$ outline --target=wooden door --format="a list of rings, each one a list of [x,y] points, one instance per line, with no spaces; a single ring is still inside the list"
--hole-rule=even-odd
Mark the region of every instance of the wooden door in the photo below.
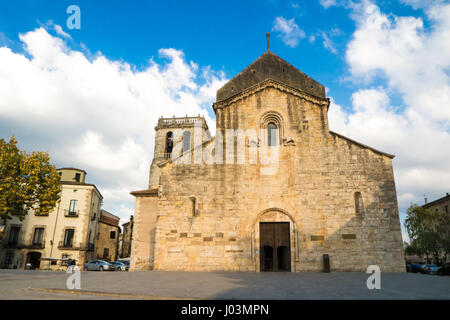
[[[289,222],[260,222],[260,271],[264,272],[265,271],[291,271],[290,250]]]

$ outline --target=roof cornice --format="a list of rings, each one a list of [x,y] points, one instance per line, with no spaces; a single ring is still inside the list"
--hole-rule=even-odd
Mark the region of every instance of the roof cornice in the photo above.
[[[223,100],[213,103],[213,107],[215,114],[218,109],[222,109],[233,103],[234,103],[260,91],[264,90],[265,88],[272,87],[281,91],[287,92],[300,98],[304,100],[309,101],[322,106],[326,106],[328,111],[330,103],[329,98],[321,98],[305,92],[299,89],[290,86],[280,81],[269,78],[252,86],[240,92],[235,95]]]

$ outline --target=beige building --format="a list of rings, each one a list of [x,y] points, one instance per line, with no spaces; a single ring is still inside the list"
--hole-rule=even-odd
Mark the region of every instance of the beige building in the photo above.
[[[330,105],[323,86],[268,50],[254,62],[217,91],[217,97],[213,107],[216,118],[216,137],[210,138],[207,124],[203,117],[160,118],[156,127],[154,158],[151,167],[148,189],[131,193],[136,197],[131,262],[131,270],[260,271],[322,271],[328,259],[332,271],[365,271],[369,265],[379,265],[382,271],[405,271],[402,240],[392,162],[394,156],[367,146],[329,130],[327,115]]]
[[[96,258],[108,261],[113,261],[117,260],[118,256],[119,243],[120,233],[120,229],[119,224],[120,218],[104,210],[101,209],[96,242]]]
[[[134,223],[134,219],[133,214],[130,218],[130,221],[127,222],[122,225],[122,230],[120,247],[119,254],[121,258],[129,258],[131,254],[132,236]]]
[[[425,203],[422,207],[431,211],[434,211],[447,214],[449,217],[450,215],[450,193],[445,193],[447,194],[443,197],[438,199],[431,202],[428,202],[427,198],[425,198]],[[447,236],[450,234],[450,227],[446,228]],[[450,262],[450,256],[446,256],[446,262]],[[433,257],[435,263],[437,263],[436,258],[437,257]],[[444,257],[444,256],[443,252],[440,258],[440,259]],[[422,260],[426,260],[424,256]]]
[[[436,211],[438,212],[445,213],[450,216],[450,193],[445,193],[447,194],[443,197],[438,199],[431,202],[428,202],[427,198],[425,198],[425,203],[422,207],[432,211]]]
[[[88,260],[95,258],[95,237],[98,231],[99,214],[103,198],[96,186],[85,182],[86,171],[73,168],[63,168],[57,170],[60,176],[61,192],[61,197],[54,210],[47,215],[38,215],[30,211],[23,221],[16,218],[7,221],[5,233],[0,249],[0,267],[22,269],[26,268],[39,269],[57,269],[64,268],[64,258],[76,259],[78,265],[82,265]]]

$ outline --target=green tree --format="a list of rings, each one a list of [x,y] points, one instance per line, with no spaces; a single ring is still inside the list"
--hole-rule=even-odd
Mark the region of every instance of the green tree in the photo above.
[[[39,214],[48,214],[55,206],[60,197],[60,192],[59,177],[55,167],[49,163],[50,159],[48,153],[42,152],[34,152],[28,153],[22,150],[17,147],[17,140],[13,135],[7,143],[4,139],[0,139],[0,216],[6,225],[7,219],[11,219],[14,215],[22,221],[29,211],[32,210]]]
[[[411,241],[411,244],[417,255],[425,255],[428,263],[430,260],[430,254],[434,257],[437,263],[439,263],[441,253],[448,254],[446,247],[449,244],[446,242],[449,237],[450,222],[450,218],[446,213],[437,211],[432,211],[416,205],[412,205],[408,208],[407,217],[404,223]]]

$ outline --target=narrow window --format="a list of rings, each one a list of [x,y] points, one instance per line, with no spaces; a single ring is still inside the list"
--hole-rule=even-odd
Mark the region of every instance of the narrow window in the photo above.
[[[363,207],[362,196],[360,192],[355,192],[354,196],[355,206],[355,211],[356,215],[362,215],[363,211]]]
[[[80,173],[76,173],[75,176],[75,180],[76,182],[80,182],[81,174]]]
[[[170,154],[172,153],[173,145],[173,133],[171,132],[167,132],[166,137],[166,143],[165,154],[165,158],[170,158]]]
[[[70,201],[69,214],[72,215],[76,215],[77,205],[77,200],[72,200]]]
[[[9,265],[13,264],[14,254],[14,252],[7,252],[5,258],[5,265]]]
[[[109,248],[104,248],[103,257],[103,259],[107,259],[109,255]]]
[[[278,133],[278,128],[276,124],[272,122],[270,122],[267,127],[268,135],[268,146],[275,146],[277,145]]]
[[[65,230],[64,243],[64,247],[68,248],[72,247],[73,243],[74,229],[67,229]]]
[[[18,243],[19,234],[20,230],[20,227],[11,227],[8,242],[8,244],[14,245]]]
[[[114,231],[110,231],[110,239],[115,239],[116,237],[116,232]]]
[[[190,139],[190,132],[188,131],[184,131],[183,134],[183,153],[188,152],[190,149],[191,142]]]
[[[43,236],[44,232],[44,228],[35,228],[33,239],[32,245],[41,245],[42,243]]]
[[[450,212],[448,210],[448,205],[447,205],[443,208],[445,209],[445,213],[446,213]]]
[[[196,198],[194,197],[190,197],[189,201],[190,207],[190,212],[192,216],[192,217],[196,217],[198,214],[197,210],[196,209]]]

